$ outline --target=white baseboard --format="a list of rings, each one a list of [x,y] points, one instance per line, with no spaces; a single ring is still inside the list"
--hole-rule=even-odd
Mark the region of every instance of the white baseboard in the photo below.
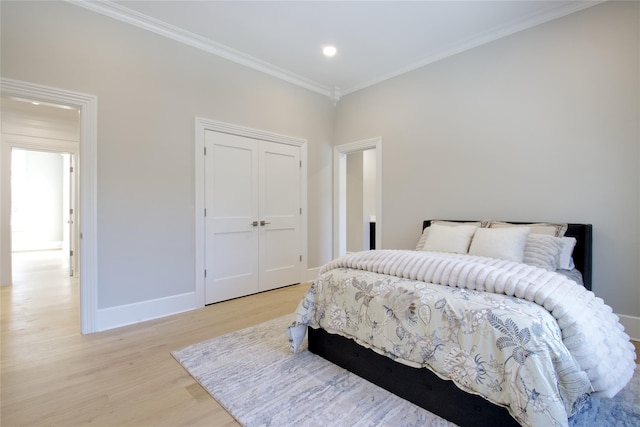
[[[202,307],[202,297],[197,297],[195,292],[124,305],[97,310],[96,323],[96,327],[95,332],[98,332],[142,322],[167,316],[184,312]],[[303,279],[306,282],[313,282],[317,277],[321,267],[308,269],[305,273]]]
[[[194,292],[152,300],[118,306],[104,309],[98,309],[96,319],[96,332],[102,331],[167,316],[191,310],[202,307],[202,303],[201,298],[197,298],[195,292]]]
[[[631,316],[623,315],[617,315],[620,319],[620,323],[624,326],[625,332],[629,335],[632,340],[636,341],[640,341],[640,317]]]

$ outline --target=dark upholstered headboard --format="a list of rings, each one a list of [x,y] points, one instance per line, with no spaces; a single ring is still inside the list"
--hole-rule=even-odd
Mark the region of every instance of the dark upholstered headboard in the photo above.
[[[585,288],[592,290],[592,224],[577,224],[569,223],[565,236],[576,238],[577,242],[573,252],[573,257],[576,269],[582,273]],[[422,230],[431,225],[431,220],[424,220]],[[530,224],[534,222],[514,222],[508,221],[513,224]],[[460,220],[446,220],[454,222],[471,222]]]

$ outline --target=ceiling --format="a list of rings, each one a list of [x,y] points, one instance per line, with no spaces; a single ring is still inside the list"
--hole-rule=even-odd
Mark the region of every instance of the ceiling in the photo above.
[[[101,1],[69,0],[74,4],[163,35],[331,97],[336,101],[342,96],[436,61],[443,58],[597,4],[603,0],[591,1],[513,0],[509,1],[184,1]],[[336,45],[338,52],[332,59],[322,55],[322,47],[329,44]]]

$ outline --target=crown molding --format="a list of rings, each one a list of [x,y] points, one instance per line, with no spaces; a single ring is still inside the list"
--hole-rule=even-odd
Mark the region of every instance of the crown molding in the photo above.
[[[82,0],[65,0],[69,3],[109,17],[177,41],[184,44],[207,52],[272,76],[328,97],[333,100],[334,92],[333,88],[318,83],[229,47],[162,21],[143,14],[107,0],[100,1]]]
[[[342,96],[355,92],[428,65],[440,60],[518,32],[570,14],[604,2],[609,0],[589,0],[565,2],[543,13],[534,13],[524,18],[476,35],[436,52],[417,62],[344,90],[337,87],[329,87],[219,43],[117,4],[109,0],[94,1],[90,0],[65,0],[69,3],[135,26],[218,56],[328,97],[336,105]]]
[[[609,1],[607,0],[584,0],[560,4],[556,7],[548,10],[543,13],[535,13],[526,17],[492,29],[483,33],[475,35],[467,39],[450,46],[408,66],[389,73],[342,91],[342,96],[355,92],[436,62],[440,60],[491,42],[516,33],[579,11]]]

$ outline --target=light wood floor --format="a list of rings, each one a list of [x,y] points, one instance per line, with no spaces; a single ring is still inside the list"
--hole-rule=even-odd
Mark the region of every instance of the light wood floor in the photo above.
[[[182,314],[91,335],[80,335],[79,330],[79,306],[78,283],[66,275],[56,252],[49,252],[37,263],[29,262],[29,258],[42,258],[33,252],[14,256],[14,285],[1,287],[1,402],[0,423],[3,427],[24,426],[70,426],[83,425],[104,426],[239,426],[235,421],[170,355],[170,351],[293,312],[309,285],[302,284],[209,306]]]
[[[79,333],[78,283],[66,275],[55,252],[36,254],[23,254],[14,258],[14,285],[1,287],[1,402],[0,425],[4,427],[25,426],[65,426],[90,425],[102,427],[121,426],[238,426],[234,419],[208,395],[170,355],[170,351],[293,312],[309,285],[303,284],[217,304],[193,311],[137,325],[85,336]]]

